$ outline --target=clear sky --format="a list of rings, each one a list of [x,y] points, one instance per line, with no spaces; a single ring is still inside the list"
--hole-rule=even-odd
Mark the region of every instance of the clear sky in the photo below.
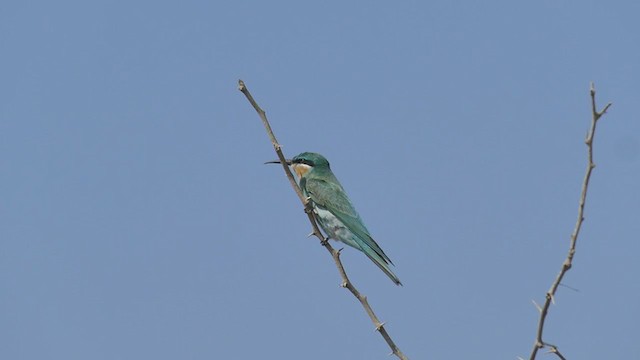
[[[344,289],[329,254],[308,234],[310,226],[280,167],[262,164],[276,157],[257,115],[236,87],[242,78],[268,115],[287,156],[311,150],[325,155],[379,244],[396,264],[395,271],[406,286],[398,288],[362,254],[347,247],[342,259],[354,283],[365,294],[401,349],[412,359],[513,359],[530,354],[538,316],[532,300],[541,303],[567,252],[586,163],[584,139],[590,120],[589,81],[595,81],[600,105],[615,103],[600,123],[595,142],[595,167],[576,259],[550,312],[545,339],[558,345],[568,359],[631,359],[640,353],[639,210],[640,180],[640,1],[372,1],[355,3],[342,1],[61,1],[5,1],[0,4],[0,349],[1,359],[388,359],[388,349],[355,299]]]

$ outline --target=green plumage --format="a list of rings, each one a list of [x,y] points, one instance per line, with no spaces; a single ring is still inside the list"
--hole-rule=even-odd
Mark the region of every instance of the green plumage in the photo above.
[[[320,226],[330,238],[341,241],[363,252],[384,272],[397,284],[401,285],[400,281],[390,268],[388,264],[394,264],[374,240],[350,201],[340,183],[331,170],[328,161],[320,154],[306,152],[298,155],[291,160],[291,164],[295,169],[298,165],[308,171],[295,172],[300,175],[299,183],[304,194],[313,200],[314,211]]]

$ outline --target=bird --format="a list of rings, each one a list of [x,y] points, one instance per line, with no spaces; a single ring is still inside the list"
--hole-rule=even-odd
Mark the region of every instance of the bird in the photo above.
[[[299,185],[305,197],[310,199],[312,208],[318,223],[328,238],[339,241],[362,252],[375,264],[397,285],[402,285],[399,279],[389,267],[394,264],[375,241],[351,202],[344,189],[332,171],[328,160],[320,154],[311,152],[304,152],[286,160],[286,164],[292,168],[297,176]],[[277,159],[266,163],[281,163]]]

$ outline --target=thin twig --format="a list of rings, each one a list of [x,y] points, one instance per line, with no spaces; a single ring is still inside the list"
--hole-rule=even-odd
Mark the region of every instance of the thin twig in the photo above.
[[[340,251],[333,248],[329,243],[320,230],[314,214],[312,208],[310,200],[304,196],[293,175],[287,164],[285,156],[283,154],[281,146],[277,141],[269,123],[265,113],[253,98],[243,81],[239,80],[238,85],[238,89],[243,93],[254,108],[258,113],[268,134],[280,162],[290,183],[304,207],[304,209],[312,226],[313,231],[311,235],[315,235],[330,254],[334,261],[342,280],[341,286],[346,288],[357,298],[375,326],[375,330],[379,332],[395,355],[400,359],[404,360],[408,359],[396,345],[386,330],[383,323],[378,319],[368,302],[367,297],[358,291],[349,279],[340,258]]]
[[[566,360],[566,359],[560,352],[557,348],[556,346],[550,345],[549,344],[550,348],[549,353],[553,353],[554,354],[559,358],[562,360]]]
[[[577,220],[570,239],[570,247],[566,258],[563,263],[560,271],[546,294],[544,305],[539,310],[540,314],[537,331],[536,339],[530,356],[530,360],[534,360],[539,350],[545,347],[549,348],[551,353],[556,354],[559,358],[564,360],[565,358],[559,351],[557,346],[545,342],[542,340],[545,322],[550,306],[554,301],[555,294],[563,278],[567,272],[572,266],[572,261],[575,254],[577,241],[584,219],[584,211],[589,183],[592,171],[596,167],[593,158],[593,149],[594,137],[598,120],[602,117],[612,104],[608,103],[601,111],[597,111],[594,85],[592,82],[590,88],[590,93],[592,105],[592,118],[591,125],[585,140],[588,150],[588,158],[586,171],[583,182],[579,203]]]

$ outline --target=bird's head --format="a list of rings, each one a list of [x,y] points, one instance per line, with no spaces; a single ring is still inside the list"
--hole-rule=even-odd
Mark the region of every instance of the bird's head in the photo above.
[[[317,153],[308,152],[304,152],[287,161],[286,159],[287,164],[291,166],[294,171],[299,178],[302,178],[311,171],[319,169],[329,169],[329,163],[327,159],[321,155]],[[275,161],[271,161],[266,163],[281,163],[277,160]]]

